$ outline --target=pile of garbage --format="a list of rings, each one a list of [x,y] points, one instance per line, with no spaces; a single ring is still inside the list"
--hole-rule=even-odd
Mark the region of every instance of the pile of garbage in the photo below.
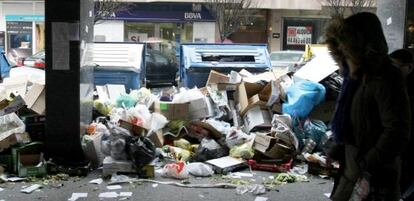
[[[0,85],[0,173],[3,181],[9,181],[6,173],[17,176],[21,179],[26,177],[39,176],[47,176],[47,165],[43,155],[43,145],[45,130],[45,99],[44,78],[34,77],[28,77],[23,75],[18,77],[5,78]]]
[[[85,133],[82,137],[82,146],[87,157],[95,168],[102,167],[103,177],[118,173],[135,173],[141,178],[154,178],[156,168],[161,168],[163,176],[176,179],[188,179],[190,175],[197,177],[204,177],[216,174],[226,174],[246,168],[281,173],[289,172],[297,161],[306,161],[313,164],[308,166],[320,174],[322,170],[330,170],[323,153],[323,146],[329,141],[330,132],[324,121],[312,117],[321,114],[311,114],[316,108],[325,106],[327,92],[335,95],[338,91],[327,90],[323,84],[303,79],[295,81],[291,74],[279,75],[273,71],[253,75],[245,70],[238,72],[232,71],[227,75],[211,70],[206,86],[202,88],[169,88],[164,90],[151,92],[149,88],[143,88],[126,93],[124,85],[113,85],[97,86],[96,98],[94,102],[94,114],[96,121],[84,128]],[[285,183],[284,178],[278,183]],[[335,101],[335,97],[329,101]]]

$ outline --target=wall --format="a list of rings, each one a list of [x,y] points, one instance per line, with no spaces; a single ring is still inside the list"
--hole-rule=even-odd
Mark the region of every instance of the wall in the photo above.
[[[119,42],[124,42],[124,21],[112,20],[106,20],[104,21],[100,21],[96,24],[94,26],[94,37],[95,41]],[[102,38],[103,35],[105,40],[101,40]]]
[[[391,1],[387,0],[378,0],[377,4],[378,8],[377,10],[377,14],[381,22],[387,42],[389,47],[389,51],[391,52],[397,49],[403,48],[404,45],[405,27],[406,0],[395,0]]]
[[[198,38],[202,38],[207,39],[206,41],[202,41],[200,42],[214,43],[215,41],[215,23],[213,22],[194,22],[193,25],[193,42],[196,42],[197,37]]]

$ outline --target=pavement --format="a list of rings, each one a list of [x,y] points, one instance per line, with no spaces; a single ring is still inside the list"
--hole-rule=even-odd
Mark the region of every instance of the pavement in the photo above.
[[[103,200],[107,201],[120,200],[169,201],[216,201],[220,200],[231,201],[255,201],[257,196],[268,198],[269,201],[283,200],[292,201],[319,201],[330,200],[323,194],[331,192],[333,184],[332,179],[325,179],[315,176],[308,176],[310,182],[298,182],[277,186],[276,190],[268,191],[264,194],[260,195],[254,195],[249,192],[242,195],[238,195],[235,189],[224,189],[210,188],[206,189],[186,188],[160,184],[156,185],[152,183],[131,183],[121,184],[122,189],[114,190],[107,190],[107,180],[100,184],[90,184],[89,181],[100,178],[101,170],[97,170],[84,177],[80,178],[76,177],[72,177],[65,181],[60,181],[53,184],[44,185],[41,189],[28,194],[20,192],[21,188],[36,184],[27,182],[7,183],[0,184],[1,189],[0,194],[0,200],[9,201],[39,200],[52,201],[68,200],[72,195],[72,193],[87,193],[87,198],[80,198],[76,200]],[[242,180],[260,184],[264,179],[274,175],[273,173],[254,171],[254,177],[243,177]],[[122,197],[107,199],[100,199],[99,194],[105,192],[132,192],[132,197]],[[214,177],[200,178],[190,177],[190,184],[204,183],[217,183],[221,177],[216,176]],[[180,182],[174,179],[164,178],[157,174],[155,180]]]

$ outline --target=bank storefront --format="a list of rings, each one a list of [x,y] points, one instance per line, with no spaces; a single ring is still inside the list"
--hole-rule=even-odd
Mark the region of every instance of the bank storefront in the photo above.
[[[115,13],[101,22],[98,21],[95,27],[95,41],[138,42],[149,42],[149,48],[161,51],[170,55],[175,54],[181,43],[191,43],[195,42],[210,43],[215,42],[215,20],[206,8],[202,4],[186,3],[130,3],[125,6],[125,10]]]

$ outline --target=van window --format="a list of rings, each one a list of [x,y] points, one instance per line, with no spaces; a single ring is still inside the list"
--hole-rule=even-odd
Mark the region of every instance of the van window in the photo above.
[[[254,56],[248,55],[202,55],[202,61],[219,62],[255,62],[255,60]]]

